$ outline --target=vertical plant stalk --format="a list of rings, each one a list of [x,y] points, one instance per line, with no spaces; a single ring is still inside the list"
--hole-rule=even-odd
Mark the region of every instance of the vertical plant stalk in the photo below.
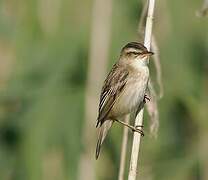
[[[159,50],[154,34],[152,34],[152,42],[151,46],[154,53],[155,53],[154,58],[153,56],[154,61],[153,61],[155,66],[156,72],[156,80],[159,87],[159,92],[157,93],[155,93],[155,97],[156,95],[157,99],[161,99],[163,97],[164,93],[163,85],[162,80],[162,73],[160,59],[160,55]]]
[[[153,85],[153,83],[150,78],[148,85],[148,90],[147,94],[150,98],[151,96],[151,101],[147,102],[146,106],[147,112],[149,116],[150,122],[150,136],[156,138],[159,127],[159,115],[157,103],[159,103],[157,101],[162,98],[164,93],[162,79],[162,70],[160,61],[159,50],[156,40],[154,36],[154,33],[152,33],[151,48],[152,50],[155,54],[152,58],[155,67],[156,73],[156,83],[158,87],[158,91],[156,91]],[[148,6],[148,1],[146,0],[144,1],[143,2],[143,7],[141,15],[139,22],[138,29],[138,40],[140,41],[144,40],[144,36],[145,22],[147,16]]]
[[[138,161],[139,153],[141,138],[141,134],[134,132],[133,139],[132,149],[131,156],[129,171],[128,180],[136,180],[137,170],[137,165]],[[155,0],[149,0],[148,8],[148,12],[146,22],[145,32],[144,45],[150,51],[152,33],[152,29],[154,13],[155,4]],[[142,109],[138,114],[135,120],[135,126],[139,126],[143,125],[143,114],[144,110],[142,107]]]
[[[128,128],[124,126],[123,129],[123,133],[122,144],[121,148],[120,163],[119,171],[118,180],[124,180],[125,167],[126,161],[127,144],[128,142]],[[126,114],[124,121],[125,123],[129,123],[130,119],[130,114],[128,114],[127,116]]]
[[[92,155],[94,155],[95,151],[94,147],[96,139],[95,140],[96,134],[95,130],[93,133],[92,129],[95,129],[96,115],[95,111],[99,102],[99,92],[102,86],[103,81],[106,73],[107,67],[110,40],[110,36],[112,13],[112,0],[94,0],[93,4],[92,15],[91,40],[90,38],[89,66],[88,64],[87,79],[85,101],[85,120],[83,130],[82,145],[83,143],[83,151],[80,158],[79,167],[78,179],[82,180],[85,179],[94,180],[96,179],[95,174],[95,161]]]

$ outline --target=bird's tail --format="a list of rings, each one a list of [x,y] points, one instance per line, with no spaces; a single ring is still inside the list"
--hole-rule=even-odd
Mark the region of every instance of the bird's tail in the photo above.
[[[112,125],[113,121],[111,120],[108,120],[104,121],[104,122],[99,129],[99,133],[96,149],[96,159],[98,159],[101,147],[102,144],[109,130]]]

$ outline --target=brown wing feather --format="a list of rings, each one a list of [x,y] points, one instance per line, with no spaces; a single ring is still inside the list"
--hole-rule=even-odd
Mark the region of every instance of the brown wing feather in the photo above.
[[[125,86],[125,85],[127,81],[128,71],[120,65],[119,64],[115,64],[105,80],[104,85],[101,92],[99,108],[99,114],[97,119],[97,123],[96,128],[100,123],[100,127],[102,125],[106,118],[108,114],[112,108],[117,98],[120,94]]]

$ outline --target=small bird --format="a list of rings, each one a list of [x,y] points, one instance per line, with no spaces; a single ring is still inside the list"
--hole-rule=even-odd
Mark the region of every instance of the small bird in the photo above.
[[[126,123],[121,120],[126,114],[134,112],[138,113],[141,109],[144,104],[146,99],[150,100],[145,94],[149,78],[148,57],[154,54],[148,50],[143,44],[136,42],[130,42],[122,48],[119,59],[113,66],[106,79],[102,88],[100,97],[99,110],[96,127],[99,127],[99,134],[96,149],[96,159],[99,157],[100,149],[103,142],[114,121],[118,122],[134,131],[137,131],[143,135],[143,131],[137,128]]]

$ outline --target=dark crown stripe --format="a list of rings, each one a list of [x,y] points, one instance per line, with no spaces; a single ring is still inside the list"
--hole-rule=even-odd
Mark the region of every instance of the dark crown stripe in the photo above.
[[[136,42],[131,42],[129,43],[123,47],[123,49],[130,48],[140,49],[144,51],[148,50],[146,48],[143,44]]]

